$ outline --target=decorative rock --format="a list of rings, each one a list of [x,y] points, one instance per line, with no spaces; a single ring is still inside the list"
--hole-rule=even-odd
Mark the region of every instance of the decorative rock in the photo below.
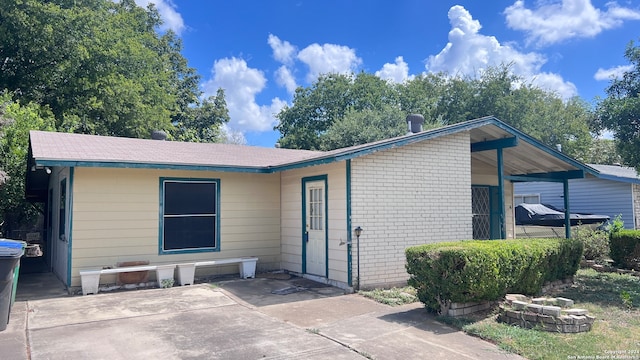
[[[582,316],[570,315],[570,317],[573,321],[573,324],[577,325],[581,325],[587,323],[588,320],[587,320],[586,316]]]
[[[567,310],[563,310],[564,313],[568,315],[577,315],[577,316],[581,315],[585,315],[589,312],[587,310],[583,309],[569,309]]]
[[[544,323],[556,324],[557,322],[555,317],[554,316],[546,315],[538,315],[539,322],[540,321]]]
[[[557,306],[543,306],[542,311],[543,314],[552,316],[557,317],[559,317],[561,312],[561,308]]]
[[[557,306],[568,308],[568,307],[572,307],[574,305],[574,301],[573,300],[561,297],[556,298],[556,300]]]
[[[525,310],[528,304],[527,302],[517,300],[513,300],[511,304],[515,310]]]
[[[519,294],[506,294],[505,298],[508,303],[510,303],[514,301],[519,301],[523,302],[527,300],[527,298],[525,295]]]
[[[542,309],[543,307],[542,305],[532,304],[528,304],[527,306],[527,310],[536,313],[542,313]]]
[[[534,304],[542,305],[546,303],[547,302],[547,298],[543,297],[539,297],[541,298],[535,298],[530,301]]]

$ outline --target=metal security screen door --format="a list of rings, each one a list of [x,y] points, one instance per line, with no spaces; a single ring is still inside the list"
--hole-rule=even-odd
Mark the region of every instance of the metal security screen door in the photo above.
[[[473,233],[473,239],[490,239],[490,206],[489,187],[472,187],[472,193]]]
[[[499,203],[498,198],[499,195],[497,187],[491,186],[472,186],[472,207],[473,219],[472,223],[473,229],[473,239],[500,239]]]
[[[327,253],[326,244],[326,189],[325,180],[319,181],[308,181],[304,182],[304,200],[305,222],[304,243],[305,253],[306,273],[322,276],[326,276],[326,257]]]

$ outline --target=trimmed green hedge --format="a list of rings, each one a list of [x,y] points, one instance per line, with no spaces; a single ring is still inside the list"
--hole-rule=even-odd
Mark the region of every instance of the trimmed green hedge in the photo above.
[[[621,230],[616,232],[612,232],[610,238],[610,254],[611,258],[615,263],[618,266],[628,269],[640,270],[640,230]]]
[[[446,312],[452,302],[471,302],[500,300],[507,292],[527,294],[528,295],[538,293],[545,282],[563,279],[575,274],[579,267],[584,245],[576,239],[524,239],[522,240],[495,240],[446,242],[416,246],[406,249],[407,270],[410,275],[409,284],[417,289],[417,296],[430,312]]]

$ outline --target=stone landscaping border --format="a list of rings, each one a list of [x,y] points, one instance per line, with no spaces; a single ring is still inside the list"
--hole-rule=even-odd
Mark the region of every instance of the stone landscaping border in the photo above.
[[[507,294],[505,303],[499,306],[499,314],[497,320],[507,324],[521,327],[527,329],[538,329],[551,332],[570,333],[577,333],[590,331],[596,318],[587,314],[587,310],[570,308],[574,304],[573,300],[564,298],[536,298],[529,301],[526,296],[518,294]]]

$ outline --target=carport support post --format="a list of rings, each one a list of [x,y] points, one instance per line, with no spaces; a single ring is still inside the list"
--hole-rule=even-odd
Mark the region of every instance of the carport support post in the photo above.
[[[571,221],[570,216],[569,191],[569,181],[566,177],[565,179],[564,177],[563,182],[564,205],[565,211],[565,235],[567,239],[572,237],[571,236]]]
[[[504,181],[503,158],[503,148],[497,148],[497,167],[498,175],[499,209],[499,215],[500,233],[501,239],[506,239],[505,218],[505,202]]]

